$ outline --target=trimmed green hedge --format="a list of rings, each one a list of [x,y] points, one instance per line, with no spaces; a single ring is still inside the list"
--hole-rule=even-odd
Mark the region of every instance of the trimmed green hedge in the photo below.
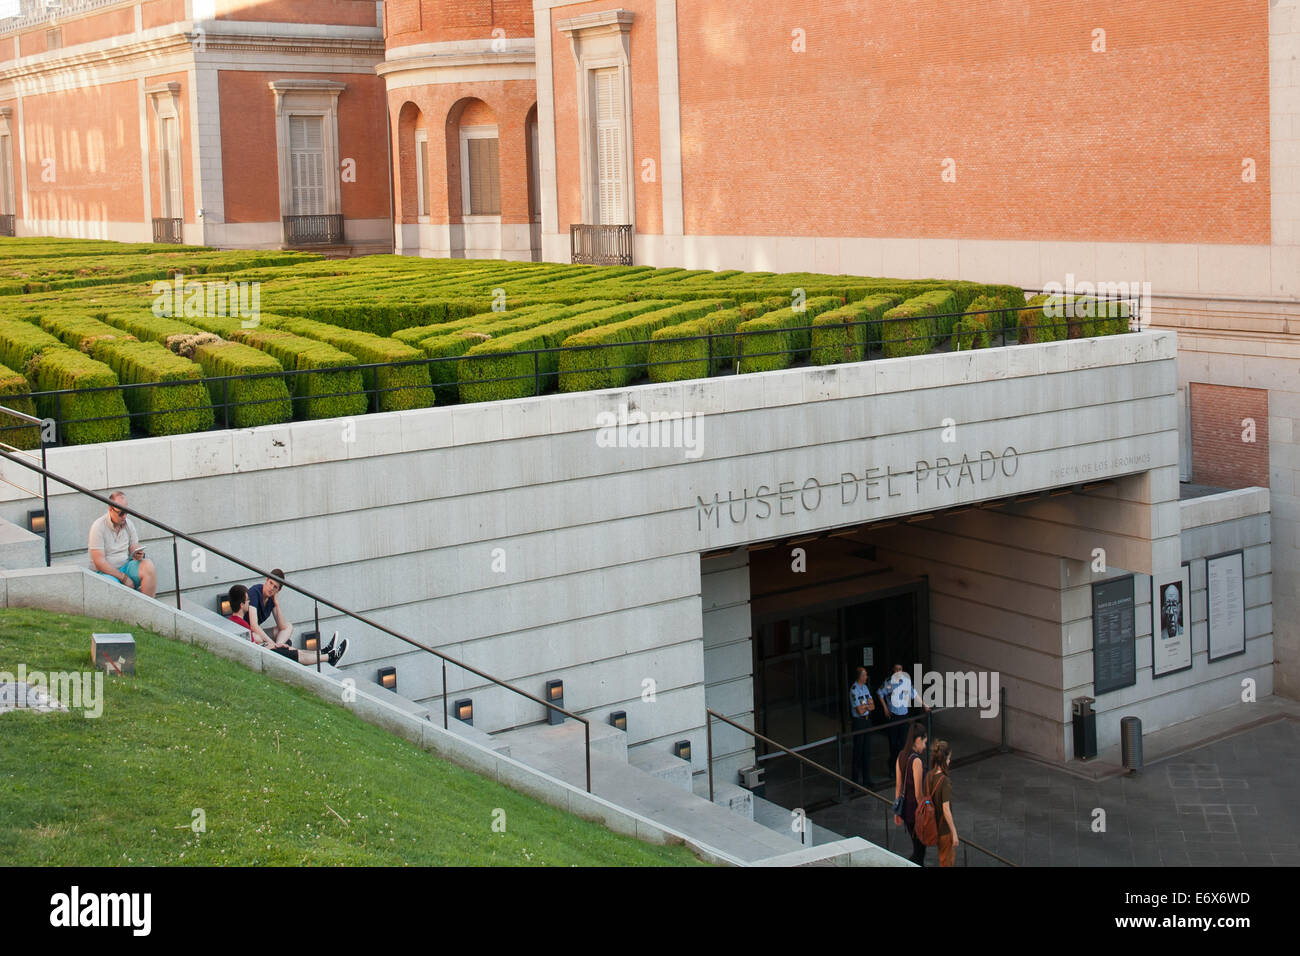
[[[151,341],[165,344],[173,336],[186,334],[198,334],[207,331],[174,318],[154,316],[151,312],[143,310],[115,310],[92,313],[92,317],[114,327],[130,333],[143,341]]]
[[[194,351],[194,360],[203,370],[212,402],[220,408],[222,421],[231,427],[247,428],[290,421],[293,412],[288,389],[285,383],[282,366],[271,356],[250,346],[226,341],[218,341],[197,346]],[[211,381],[223,376],[259,375],[263,377],[234,381]]]
[[[656,331],[653,335],[647,358],[649,378],[655,382],[677,381],[707,377],[734,361],[736,349],[734,333],[741,324],[782,306],[786,300],[782,297],[774,300],[744,303],[738,307],[713,311],[700,318]]]
[[[864,360],[870,343],[880,341],[880,321],[886,311],[899,304],[898,295],[874,295],[817,316],[813,321],[811,337],[811,360],[813,364],[824,365]]]
[[[80,351],[93,355],[94,349],[100,342],[135,341],[135,336],[85,315],[44,315],[40,320],[40,327],[56,336],[65,344]]]
[[[458,377],[462,401],[473,402],[522,397],[545,392],[553,382],[558,369],[559,353],[555,351],[539,351],[535,354],[511,354],[536,350],[557,349],[566,338],[586,329],[622,321],[638,315],[681,303],[655,300],[625,304],[578,315],[491,339],[471,348],[458,363]]]
[[[688,303],[647,313],[609,325],[604,325],[578,333],[564,340],[559,363],[559,389],[567,392],[616,387],[626,384],[645,374],[653,333],[682,326],[735,305],[730,299],[715,299]]]
[[[31,386],[23,375],[0,365],[0,405],[21,413],[36,417],[38,412],[31,396]],[[0,442],[18,449],[35,449],[41,446],[40,430],[39,426],[26,424],[7,415],[0,415]]]
[[[928,353],[940,344],[940,337],[951,333],[956,322],[957,300],[953,292],[943,289],[921,294],[887,311],[882,318],[881,335],[883,356],[889,358]]]
[[[286,331],[327,343],[356,357],[363,364],[410,362],[424,357],[422,352],[397,340],[359,331],[341,328],[307,319],[283,318],[277,326]],[[366,389],[378,391],[377,399],[379,411],[396,411],[430,407],[435,402],[428,365],[416,364],[385,368],[361,370]]]
[[[1033,344],[1056,341],[1065,339],[1067,331],[1065,319],[1046,315],[1043,308],[1053,298],[1046,294],[1038,294],[1028,301],[1025,308],[1018,310],[1018,339],[1021,344]]]
[[[578,305],[552,305],[521,309],[506,313],[491,313],[448,324],[457,327],[455,331],[426,337],[418,342],[418,346],[427,357],[441,360],[430,363],[429,370],[440,402],[456,401],[459,397],[459,361],[453,361],[479,345],[494,338],[526,330],[600,309],[613,307],[617,304],[606,300]]]
[[[811,327],[817,316],[845,305],[843,299],[836,296],[809,298],[800,312],[791,307],[767,313],[743,323],[736,330],[736,367],[738,374],[787,368],[807,355],[811,342]]]
[[[114,371],[122,383],[139,384],[155,383],[156,387],[122,389],[126,405],[134,417],[134,423],[151,436],[182,434],[210,430],[214,424],[214,416],[208,391],[202,382],[203,374],[200,365],[176,355],[158,343],[129,340],[99,340],[93,345],[92,354]],[[163,383],[187,383],[172,385]]]
[[[62,442],[71,445],[123,440],[130,436],[129,419],[117,377],[111,368],[81,352],[61,345],[44,348],[29,362],[26,371],[37,392],[76,390],[71,394],[38,398],[38,415],[56,420]],[[77,392],[90,389],[105,389],[81,394]]]
[[[0,318],[0,363],[7,367],[25,372],[32,359],[46,349],[59,349],[68,348],[59,339],[33,324],[16,319]]]
[[[367,411],[368,403],[360,371],[350,367],[359,364],[354,356],[323,342],[319,342],[276,329],[259,328],[251,330],[240,330],[236,335],[237,340],[263,351],[278,361],[285,370],[312,373],[288,376],[296,417],[304,419],[320,419],[361,415]]]

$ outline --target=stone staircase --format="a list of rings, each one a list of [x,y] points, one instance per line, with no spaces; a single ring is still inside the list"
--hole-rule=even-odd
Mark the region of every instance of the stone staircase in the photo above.
[[[822,861],[842,861],[853,853],[855,863],[867,865],[908,865],[906,861],[883,849],[857,839],[845,840],[822,829],[816,846],[808,833],[806,843],[790,826],[790,812],[760,800],[768,825],[756,819],[753,795],[735,785],[715,781],[715,800],[709,802],[707,774],[692,775],[690,762],[643,746],[628,754],[626,733],[608,724],[591,723],[591,778],[593,794],[694,838],[748,865],[806,865]],[[561,725],[538,724],[493,734],[493,740],[508,744],[513,759],[576,787],[586,787],[583,725],[568,719]]]

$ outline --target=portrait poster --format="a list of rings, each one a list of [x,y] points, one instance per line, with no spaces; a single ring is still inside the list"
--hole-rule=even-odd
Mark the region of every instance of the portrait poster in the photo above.
[[[1244,556],[1242,550],[1207,558],[1207,589],[1208,657],[1211,662],[1245,653],[1244,612]]]
[[[1152,576],[1152,647],[1153,677],[1158,678],[1192,668],[1192,656],[1190,606],[1191,590],[1189,564],[1183,564],[1177,572],[1166,572]]]

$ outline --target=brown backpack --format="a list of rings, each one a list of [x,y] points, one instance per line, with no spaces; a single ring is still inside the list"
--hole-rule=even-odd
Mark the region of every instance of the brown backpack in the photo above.
[[[931,785],[924,800],[918,804],[915,815],[914,832],[918,840],[925,846],[936,846],[939,838],[937,819],[937,810],[933,799],[939,772],[932,775]]]

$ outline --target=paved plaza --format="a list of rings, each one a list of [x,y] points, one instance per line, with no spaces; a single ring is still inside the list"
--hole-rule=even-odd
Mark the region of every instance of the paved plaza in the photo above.
[[[1129,776],[1117,764],[1117,755],[1103,753],[1099,761],[1066,771],[1016,754],[1000,754],[953,768],[953,810],[960,834],[1022,866],[1300,866],[1300,802],[1295,797],[1300,780],[1300,715],[1292,702],[1271,700],[1258,706],[1268,714],[1241,727],[1221,729],[1234,718],[1214,715],[1148,738],[1147,766],[1142,772]],[[813,821],[838,833],[883,842],[886,807],[865,797],[812,813]],[[911,847],[904,831],[890,824],[889,847],[907,856]],[[981,854],[969,851],[967,865],[998,865]],[[936,864],[936,852],[929,850],[926,863]],[[1205,744],[1190,742],[1199,734]]]

